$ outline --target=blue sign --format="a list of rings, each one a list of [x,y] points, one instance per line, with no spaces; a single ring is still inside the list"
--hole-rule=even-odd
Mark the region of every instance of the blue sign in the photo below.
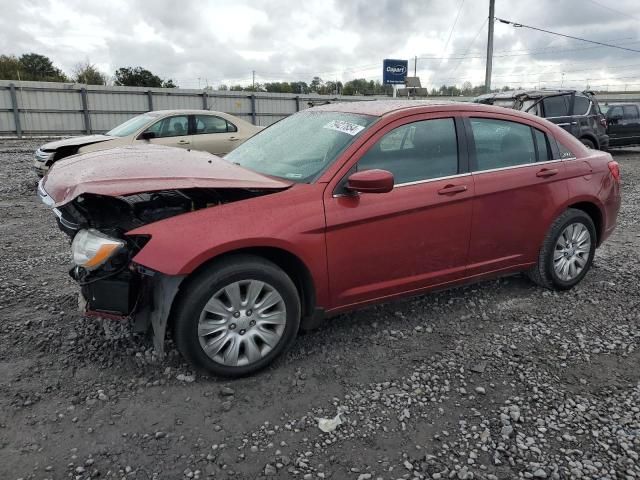
[[[383,59],[383,84],[404,84],[408,68],[408,60],[387,59]]]

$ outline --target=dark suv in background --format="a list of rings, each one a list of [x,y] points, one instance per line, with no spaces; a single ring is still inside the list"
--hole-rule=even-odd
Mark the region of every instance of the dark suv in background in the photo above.
[[[615,147],[636,146],[640,145],[640,111],[638,103],[614,103],[605,105],[601,108],[605,113],[608,125],[607,132],[610,138],[610,146]]]
[[[487,94],[477,97],[472,101],[479,103],[506,107],[534,114],[545,118],[563,128],[577,138],[586,146],[590,148],[604,150],[609,147],[609,137],[607,133],[607,120],[601,110],[593,92],[588,91],[580,92],[573,90],[516,90]]]

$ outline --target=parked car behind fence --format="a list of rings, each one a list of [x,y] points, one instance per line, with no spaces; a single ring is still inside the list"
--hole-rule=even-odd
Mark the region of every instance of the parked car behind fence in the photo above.
[[[563,128],[581,141],[587,148],[606,150],[609,145],[609,138],[607,134],[607,121],[599,106],[596,96],[590,91],[579,92],[574,90],[516,90],[482,95],[474,99],[474,102],[511,108],[533,114],[545,118]]]
[[[614,103],[603,106],[607,120],[608,127],[607,132],[609,136],[611,147],[624,147],[640,145],[640,111],[638,103]]]
[[[148,112],[132,118],[103,135],[95,135],[74,137],[48,143],[40,147],[35,153],[34,169],[39,176],[43,176],[53,164],[59,160],[78,153],[85,153],[134,144],[143,144],[147,143],[206,151],[218,155],[223,155],[229,152],[263,128],[251,124],[241,119],[222,112],[203,110],[164,110]]]

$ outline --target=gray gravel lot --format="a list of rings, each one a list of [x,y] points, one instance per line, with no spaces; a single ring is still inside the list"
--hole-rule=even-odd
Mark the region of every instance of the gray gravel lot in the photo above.
[[[67,238],[56,228],[53,214],[37,201],[30,163],[37,141],[0,141],[0,479],[152,479],[217,478],[456,479],[573,478],[640,480],[640,153],[632,151],[614,153],[622,168],[624,196],[618,231],[597,253],[594,268],[579,287],[560,295],[537,288],[519,275],[384,305],[332,319],[322,329],[301,336],[291,352],[275,366],[255,376],[232,382],[195,375],[170,346],[168,358],[157,361],[146,338],[132,336],[126,325],[82,318],[77,310],[77,290],[67,274],[69,255]],[[332,418],[340,411],[343,422],[332,434],[319,431],[316,418]]]

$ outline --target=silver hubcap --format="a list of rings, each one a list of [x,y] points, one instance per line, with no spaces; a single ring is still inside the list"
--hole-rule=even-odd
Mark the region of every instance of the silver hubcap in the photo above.
[[[286,308],[283,298],[275,288],[267,283],[256,280],[244,280],[229,284],[218,291],[209,299],[200,316],[198,324],[198,333],[200,344],[207,356],[217,363],[229,366],[242,366],[252,364],[267,355],[279,342],[284,332],[286,324]]]
[[[554,257],[554,267],[556,275],[563,281],[570,281],[576,278],[584,269],[586,265],[590,254],[591,246],[591,236],[587,228],[581,223],[574,223],[567,226],[559,237],[555,246]]]

